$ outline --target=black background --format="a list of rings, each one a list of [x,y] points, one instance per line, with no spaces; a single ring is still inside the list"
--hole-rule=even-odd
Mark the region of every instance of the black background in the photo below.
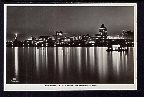
[[[138,75],[137,90],[133,91],[120,91],[108,90],[98,91],[100,90],[94,91],[64,91],[66,92],[60,91],[54,92],[50,91],[50,92],[29,91],[17,92],[19,91],[9,92],[3,91],[4,89],[4,85],[3,81],[4,76],[3,72],[4,72],[3,66],[4,62],[4,4],[17,3],[57,3],[64,3],[69,1],[67,0],[0,0],[0,97],[144,97],[144,89],[143,91],[144,85],[144,56],[143,58],[144,52],[144,3],[142,0],[136,1],[135,0],[127,2],[128,3],[137,3],[137,14],[138,12],[137,19],[138,23],[137,28],[138,28],[137,35],[137,41],[138,45],[137,50],[137,55],[138,59],[137,62],[137,66],[138,70],[137,71]],[[79,2],[83,3],[90,2],[94,2],[98,3],[98,2],[102,3],[104,2],[109,3],[113,2],[114,3],[122,3],[127,1],[113,0],[95,0],[97,1],[89,0],[72,0],[70,1],[74,3]]]

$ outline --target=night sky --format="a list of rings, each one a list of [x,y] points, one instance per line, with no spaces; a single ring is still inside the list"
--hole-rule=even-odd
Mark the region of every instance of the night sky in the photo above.
[[[37,7],[32,6],[26,7],[27,6],[19,7],[21,6],[13,7],[12,6],[7,8],[7,39],[10,39],[13,35],[14,33],[18,33],[19,40],[20,39],[30,36],[34,36],[37,37],[41,35],[51,35],[55,34],[56,31],[63,31],[67,36],[72,35],[88,34],[93,35],[97,33],[98,33],[98,28],[102,25],[100,24],[105,24],[108,30],[108,35],[115,35],[119,34],[124,30],[134,30],[134,7],[85,7],[75,7],[77,6],[69,7]]]

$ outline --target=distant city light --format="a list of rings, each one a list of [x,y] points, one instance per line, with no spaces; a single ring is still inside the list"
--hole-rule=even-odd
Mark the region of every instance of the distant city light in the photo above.
[[[56,32],[56,34],[52,36],[39,36],[37,40],[34,36],[33,38],[33,36],[24,41],[19,41],[17,38],[18,34],[16,33],[15,32],[15,37],[13,41],[7,41],[7,46],[9,47],[13,46],[16,47],[20,47],[18,46],[23,47],[24,45],[27,46],[33,47],[48,46],[55,46],[59,47],[60,46],[65,47],[70,46],[68,47],[75,46],[73,47],[78,46],[90,46],[105,47],[109,47],[107,46],[115,44],[119,44],[123,45],[123,43],[125,47],[126,45],[130,46],[133,46],[134,44],[133,39],[134,41],[133,37],[129,37],[121,35],[109,36],[107,34],[107,29],[104,25],[103,23],[99,29],[99,34],[92,35],[92,36],[88,34],[84,35],[80,35],[76,36],[76,35],[71,36],[67,36],[63,35],[63,32],[62,31],[58,32]],[[130,33],[130,31],[125,31],[125,33]]]
[[[17,37],[17,33],[15,33],[15,37]]]

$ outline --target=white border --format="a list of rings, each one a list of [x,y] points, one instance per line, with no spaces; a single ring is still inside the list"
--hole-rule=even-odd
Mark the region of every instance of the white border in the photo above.
[[[137,4],[135,3],[87,3],[83,4],[79,3],[80,4],[4,4],[4,91],[68,91],[75,90],[73,91],[88,90],[137,90]],[[7,23],[6,25],[7,21],[6,19],[7,13],[7,6],[133,6],[134,8],[134,45],[135,43],[134,48],[134,84],[6,84],[6,36],[7,28],[6,30]],[[76,85],[88,85],[86,86],[74,86]],[[44,86],[46,85],[57,85],[55,86]],[[66,85],[74,85],[72,86],[64,86]],[[97,86],[92,86],[92,85],[96,85]],[[62,86],[57,86],[60,85]]]

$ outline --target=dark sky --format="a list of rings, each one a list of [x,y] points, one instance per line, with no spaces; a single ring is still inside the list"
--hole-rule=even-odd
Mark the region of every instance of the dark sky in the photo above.
[[[132,30],[133,32],[134,26],[134,8],[132,7],[85,7],[75,7],[77,6],[69,7],[37,7],[32,6],[26,7],[27,6],[19,7],[21,6],[13,7],[12,6],[7,8],[7,29],[8,37],[12,35],[10,34],[18,33],[19,36],[30,36],[32,35],[38,37],[36,36],[45,35],[51,35],[55,34],[55,31],[60,31],[60,30],[64,32],[68,35],[73,35],[73,34],[77,35],[84,34],[88,34],[86,33],[93,35],[97,33],[98,33],[98,28],[102,25],[100,24],[105,24],[108,30],[108,35],[114,35],[118,34],[122,32],[122,30]]]

